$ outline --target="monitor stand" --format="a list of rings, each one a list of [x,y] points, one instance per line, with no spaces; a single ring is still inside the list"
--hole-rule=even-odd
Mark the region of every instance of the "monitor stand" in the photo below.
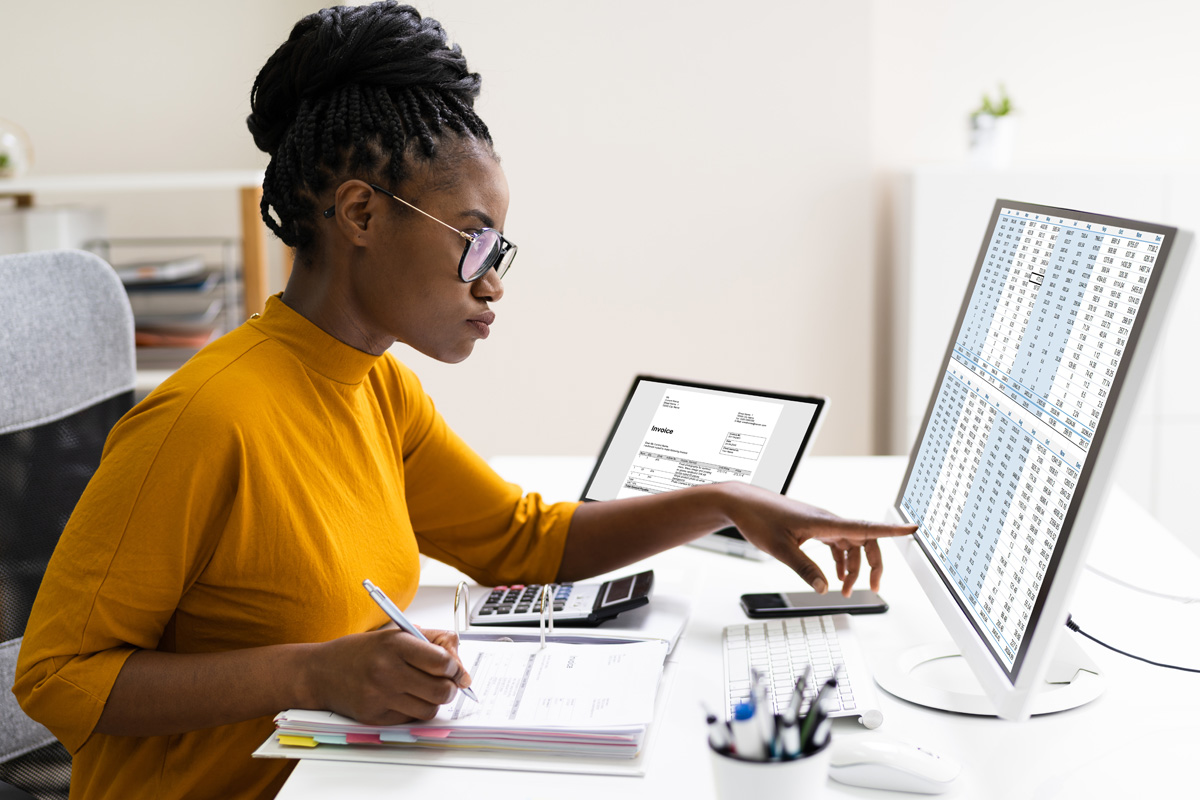
[[[873,665],[876,682],[887,692],[902,699],[927,707],[959,713],[986,716],[997,716],[994,705],[986,695],[958,649],[950,641],[943,644],[918,645],[903,652],[891,663]],[[1030,714],[1037,715],[1058,712],[1086,704],[1100,695],[1104,687],[1100,671],[1071,637],[1060,636],[1054,659],[1048,668],[1044,686],[1035,696]]]

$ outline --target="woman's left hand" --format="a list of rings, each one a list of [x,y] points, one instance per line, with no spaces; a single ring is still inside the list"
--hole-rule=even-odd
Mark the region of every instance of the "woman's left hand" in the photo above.
[[[820,594],[828,590],[828,582],[819,566],[800,549],[807,540],[816,539],[828,545],[832,551],[843,596],[849,595],[859,575],[864,553],[870,569],[869,580],[871,590],[878,591],[883,568],[878,539],[913,534],[916,525],[895,525],[846,519],[821,509],[748,484],[728,483],[722,485],[733,498],[726,512],[733,523],[747,540],[790,567]]]

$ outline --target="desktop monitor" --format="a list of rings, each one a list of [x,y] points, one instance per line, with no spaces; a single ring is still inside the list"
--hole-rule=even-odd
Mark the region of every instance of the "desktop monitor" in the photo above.
[[[922,665],[951,653],[918,648],[876,671],[877,680],[890,693],[926,705],[1017,720],[1086,703],[1101,692],[1102,683],[1077,646],[1061,634],[1123,434],[1192,236],[1168,226],[1000,199],[996,203],[903,481],[889,517],[919,526],[912,539],[899,540],[906,559],[979,684],[981,692],[950,692],[921,677]]]

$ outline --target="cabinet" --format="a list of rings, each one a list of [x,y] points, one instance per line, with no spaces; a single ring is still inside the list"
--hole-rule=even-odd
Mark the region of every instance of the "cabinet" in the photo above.
[[[1200,231],[1200,170],[1159,168],[1049,168],[997,171],[955,166],[928,166],[897,176],[892,195],[893,222],[888,312],[891,316],[889,415],[889,450],[908,453],[919,431],[996,198],[1002,198],[1127,217]],[[1200,535],[1191,503],[1196,475],[1194,457],[1200,450],[1200,369],[1193,351],[1200,323],[1200,284],[1193,252],[1178,288],[1129,429],[1125,433],[1115,479],[1194,550],[1200,553]]]

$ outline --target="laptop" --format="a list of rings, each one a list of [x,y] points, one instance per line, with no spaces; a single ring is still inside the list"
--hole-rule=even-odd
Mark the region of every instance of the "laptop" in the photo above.
[[[816,434],[828,402],[827,398],[767,392],[639,375],[635,379],[580,498],[584,501],[601,501],[654,494],[696,485],[734,480],[749,483],[783,494],[787,490],[803,454]],[[745,557],[766,557],[734,528],[727,528],[694,541],[693,545]]]

